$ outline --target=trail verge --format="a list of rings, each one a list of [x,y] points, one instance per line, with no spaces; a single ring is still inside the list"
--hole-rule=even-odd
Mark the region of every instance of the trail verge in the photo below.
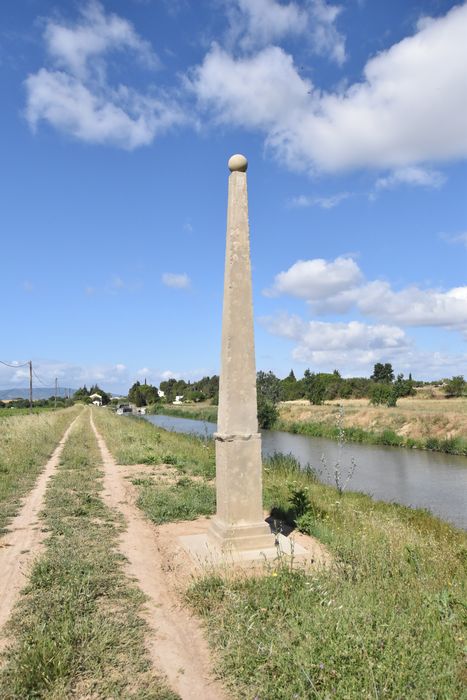
[[[117,510],[123,515],[126,525],[120,541],[120,549],[128,561],[126,569],[128,574],[136,579],[138,585],[148,598],[145,617],[153,633],[148,646],[154,665],[166,674],[170,686],[185,700],[223,700],[227,697],[221,685],[212,677],[211,656],[200,628],[193,617],[181,605],[167,578],[162,554],[158,546],[156,528],[141,512],[132,501],[129,484],[125,480],[91,417],[91,422],[102,456],[104,471],[104,489],[103,498],[108,506]]]
[[[63,449],[75,422],[75,418],[65,432],[37,480],[35,486],[25,498],[18,515],[14,518],[9,526],[9,531],[0,540],[0,651],[6,646],[6,640],[3,635],[3,629],[19,596],[21,590],[25,585],[33,562],[40,551],[46,535],[42,530],[38,517],[43,505],[47,483],[57,468]]]

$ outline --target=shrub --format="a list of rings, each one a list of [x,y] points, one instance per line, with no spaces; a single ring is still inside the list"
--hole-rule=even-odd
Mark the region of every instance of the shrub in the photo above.
[[[258,397],[258,403],[257,414],[259,427],[263,429],[271,429],[277,421],[279,415],[278,410],[274,403],[271,401],[262,397]]]
[[[389,404],[389,402],[393,393],[393,387],[389,384],[375,384],[370,391],[370,403],[374,406],[379,406],[382,404]],[[397,395],[396,398],[397,401]]]
[[[447,398],[459,397],[463,396],[466,389],[467,383],[462,375],[457,376],[453,376],[452,379],[447,382],[445,388],[445,394]]]

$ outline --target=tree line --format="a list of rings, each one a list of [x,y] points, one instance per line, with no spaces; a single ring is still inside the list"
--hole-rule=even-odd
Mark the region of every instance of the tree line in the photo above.
[[[373,405],[382,405],[395,406],[399,398],[414,395],[417,387],[433,383],[414,380],[410,373],[406,379],[402,373],[396,376],[391,363],[375,363],[371,377],[356,377],[344,378],[336,368],[332,373],[316,372],[306,369],[302,378],[297,379],[293,370],[282,380],[272,372],[258,371],[257,376],[257,389],[258,399],[276,405],[280,402],[301,399],[309,400],[313,405],[319,405],[329,400],[355,398],[368,398]],[[171,404],[177,396],[183,396],[183,400],[193,402],[207,401],[217,406],[219,390],[219,376],[213,375],[194,382],[171,378],[160,383],[160,390],[164,392],[164,397],[160,398],[156,386],[136,381],[128,392],[128,399],[137,406],[144,406],[163,401]],[[444,392],[447,397],[462,396],[466,390],[466,382],[462,376],[458,376],[444,382]]]

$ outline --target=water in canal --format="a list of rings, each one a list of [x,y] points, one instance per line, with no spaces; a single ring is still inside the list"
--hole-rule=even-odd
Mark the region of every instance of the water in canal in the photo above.
[[[425,508],[447,521],[467,530],[467,458],[435,452],[350,443],[345,445],[341,459],[344,477],[353,457],[356,462],[356,468],[347,489],[361,491],[381,500]],[[333,466],[339,457],[338,444],[334,441],[277,431],[262,431],[263,457],[275,452],[292,453],[303,465],[310,464],[319,472],[321,481],[331,482]],[[192,433],[209,438],[216,431],[216,424],[208,422],[162,415],[151,415],[144,418],[160,427],[177,432]],[[322,461],[323,454],[327,462],[329,473],[323,470]]]

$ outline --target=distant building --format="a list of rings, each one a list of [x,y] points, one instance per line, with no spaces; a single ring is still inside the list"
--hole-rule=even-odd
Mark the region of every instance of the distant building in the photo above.
[[[165,398],[165,392],[160,389],[157,389],[157,391],[159,398]]]
[[[183,397],[183,395],[178,395],[175,397],[175,401],[173,401],[174,406],[175,405],[178,405],[182,403]]]
[[[93,405],[100,406],[102,406],[102,396],[96,393],[94,393],[89,397]]]

